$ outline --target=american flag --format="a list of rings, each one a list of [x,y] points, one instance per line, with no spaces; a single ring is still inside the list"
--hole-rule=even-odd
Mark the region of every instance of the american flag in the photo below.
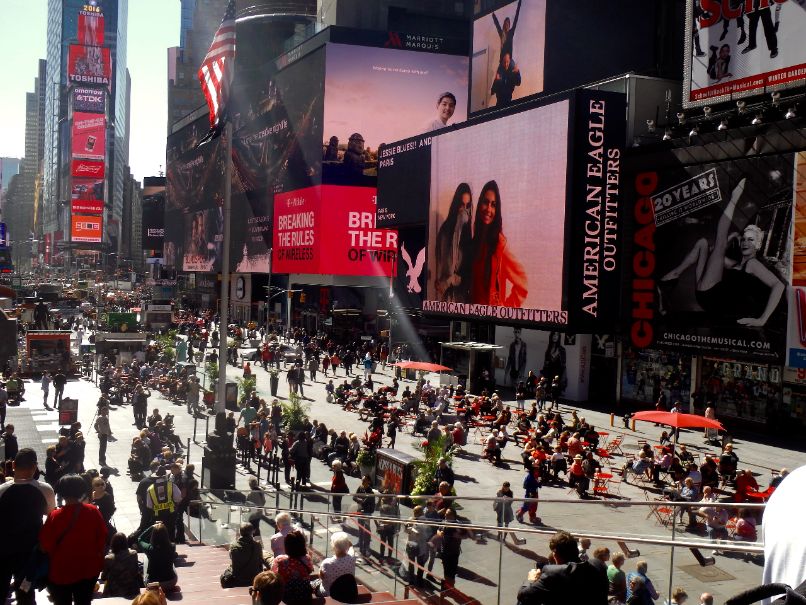
[[[222,22],[215,34],[211,45],[198,72],[198,77],[209,108],[210,125],[213,136],[219,134],[224,121],[229,93],[234,71],[234,62],[236,47],[235,12],[235,0],[229,0]]]

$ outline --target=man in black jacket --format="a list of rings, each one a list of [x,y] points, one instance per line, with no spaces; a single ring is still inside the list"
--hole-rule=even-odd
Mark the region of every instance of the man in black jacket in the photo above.
[[[588,562],[580,563],[578,559],[578,547],[576,539],[568,532],[560,531],[555,534],[550,541],[551,557],[555,564],[547,564],[540,570],[532,570],[529,575],[529,582],[521,587],[518,593],[518,605],[549,605],[573,603],[583,603],[587,605],[605,605],[608,600],[608,585],[607,578]]]

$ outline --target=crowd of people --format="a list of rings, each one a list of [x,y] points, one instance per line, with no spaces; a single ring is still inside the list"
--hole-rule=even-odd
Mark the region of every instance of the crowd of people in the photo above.
[[[480,456],[494,465],[506,465],[505,448],[515,449],[523,471],[523,504],[513,511],[514,490],[508,481],[496,492],[493,512],[502,539],[522,543],[508,528],[513,521],[541,525],[537,498],[543,486],[569,486],[582,498],[592,497],[591,484],[613,455],[602,447],[600,432],[576,411],[560,411],[557,389],[544,377],[520,385],[514,409],[495,391],[471,395],[461,387],[433,385],[423,378],[401,389],[399,368],[388,385],[374,381],[375,370],[407,355],[378,341],[357,339],[344,342],[298,330],[282,338],[270,331],[233,325],[225,331],[235,344],[228,360],[240,366],[246,379],[261,366],[268,373],[285,371],[290,393],[304,394],[305,381],[325,380],[326,405],[338,406],[368,423],[363,435],[309,418],[291,428],[277,399],[262,399],[255,388],[244,393],[239,413],[230,412],[226,422],[243,466],[280,464],[286,482],[294,491],[309,486],[313,459],[330,467],[333,517],[358,537],[340,531],[332,536],[332,555],[314,566],[304,531],[284,512],[269,520],[264,511],[265,497],[256,479],[246,500],[257,507],[249,522],[239,527],[230,551],[231,564],[221,575],[222,586],[251,586],[261,602],[303,603],[318,595],[349,599],[356,589],[355,565],[374,557],[381,564],[405,555],[400,572],[415,586],[437,583],[444,591],[454,587],[464,540],[484,540],[484,536],[465,527],[469,519],[461,516],[451,457],[468,453],[470,433],[476,432]],[[198,379],[175,364],[158,341],[128,363],[102,356],[96,365],[100,396],[92,425],[99,442],[99,470],[85,469],[85,438],[80,422],[64,428],[57,444],[48,447],[42,471],[34,451],[17,446],[13,424],[4,425],[4,482],[0,488],[0,514],[11,522],[20,537],[0,547],[6,573],[0,579],[0,589],[13,586],[18,603],[31,602],[33,589],[47,585],[53,603],[87,602],[100,578],[104,596],[135,597],[144,605],[177,589],[175,544],[185,541],[184,513],[209,517],[211,511],[201,504],[194,465],[184,463],[182,441],[174,431],[173,415],[148,404],[153,389],[194,414],[207,413]],[[626,481],[635,477],[643,488],[655,487],[669,499],[703,503],[688,510],[688,528],[716,539],[728,539],[729,511],[709,505],[720,495],[735,501],[735,537],[755,541],[758,516],[740,504],[766,499],[788,473],[784,468],[764,492],[749,469],[741,467],[733,445],[727,442],[720,456],[704,456],[700,464],[683,444],[674,449],[667,432],[660,435],[658,449],[647,443],[619,469]],[[578,602],[651,603],[658,597],[642,560],[630,574],[622,570],[626,556],[601,547],[587,554],[591,544],[561,531],[552,539],[546,565],[533,571],[517,596],[521,604],[551,602],[543,597],[583,583],[591,599]],[[424,447],[438,443],[441,457],[409,518],[402,519],[393,485],[374,487],[370,476],[361,476],[360,455],[385,445],[393,447],[399,431],[422,435]],[[129,469],[141,515],[139,528],[129,536],[116,532],[111,520],[116,509],[106,456],[107,443],[115,439],[109,420],[110,411],[130,404],[138,434],[132,439]],[[187,344],[182,353],[189,362],[217,362],[218,330],[210,313],[184,323],[180,338]],[[354,522],[343,516],[342,495],[350,493],[344,476],[362,477],[349,506]],[[51,383],[61,398],[65,382],[46,374],[40,379],[46,406]],[[38,548],[50,557],[50,566],[43,578],[31,563]],[[259,340],[251,359],[239,359],[240,342]],[[265,521],[277,530],[266,543],[259,537]],[[687,597],[683,588],[674,590],[672,603],[684,603]],[[399,533],[405,544],[405,554],[392,549]],[[441,581],[433,573],[436,558],[443,564]],[[143,574],[138,551],[148,563]]]

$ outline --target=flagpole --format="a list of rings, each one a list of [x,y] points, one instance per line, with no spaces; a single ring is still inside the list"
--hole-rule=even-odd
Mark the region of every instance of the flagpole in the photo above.
[[[228,119],[225,124],[224,139],[224,144],[226,156],[225,165],[223,215],[224,220],[223,233],[223,246],[221,276],[221,285],[219,327],[220,338],[219,349],[219,363],[218,390],[216,401],[215,412],[221,412],[225,410],[227,356],[228,348],[228,341],[230,268],[231,192],[232,162],[232,123]]]

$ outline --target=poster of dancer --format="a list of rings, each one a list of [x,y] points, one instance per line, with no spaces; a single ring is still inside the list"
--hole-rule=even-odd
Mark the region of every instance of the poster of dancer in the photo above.
[[[783,358],[787,318],[787,288],[790,281],[794,154],[781,154],[653,171],[639,172],[635,180],[636,204],[632,264],[633,295],[626,297],[633,322],[630,334],[633,345],[639,348],[657,345],[692,351],[751,356],[780,362]]]

